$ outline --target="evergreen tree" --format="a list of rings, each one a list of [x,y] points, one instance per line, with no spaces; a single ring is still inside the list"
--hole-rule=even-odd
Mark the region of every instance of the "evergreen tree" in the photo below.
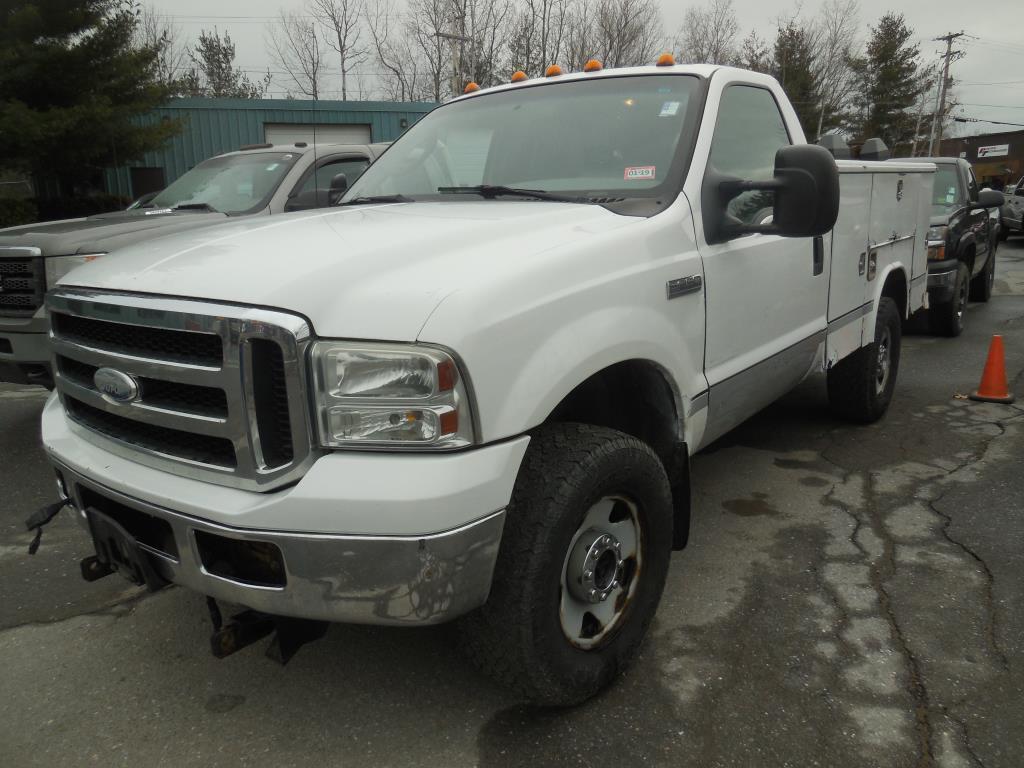
[[[179,95],[218,98],[262,98],[266,92],[271,78],[270,73],[254,84],[243,71],[234,66],[235,46],[227,32],[222,38],[215,29],[213,33],[202,31],[198,42],[189,53],[192,65],[177,85]]]
[[[820,106],[819,91],[819,80],[815,64],[813,41],[808,30],[791,21],[779,27],[775,43],[771,74],[779,81],[793,105],[805,134],[809,141],[814,140]]]
[[[146,152],[160,147],[182,127],[177,121],[151,122],[138,119],[169,99],[169,88],[157,80],[157,48],[134,43],[138,9],[131,0],[5,0],[0,16],[0,167],[57,179],[63,193],[71,193],[75,182],[95,179],[101,169],[139,159]]]
[[[913,109],[926,84],[919,74],[919,45],[908,45],[913,32],[906,25],[902,14],[890,12],[882,16],[877,27],[873,27],[864,56],[855,58],[851,63],[856,85],[853,112],[848,119],[848,129],[860,141],[879,136],[892,149],[913,139],[915,117]]]

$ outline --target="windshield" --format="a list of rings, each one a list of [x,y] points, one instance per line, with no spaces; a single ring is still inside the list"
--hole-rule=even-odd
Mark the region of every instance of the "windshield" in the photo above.
[[[694,76],[648,75],[569,81],[482,95],[440,107],[421,120],[358,179],[342,201],[397,195],[407,198],[439,200],[466,199],[449,188],[479,186],[523,188],[591,199],[653,197],[663,192],[667,181],[677,182],[692,142],[699,80]]]
[[[226,214],[239,214],[254,213],[264,207],[298,157],[298,153],[256,152],[215,157],[201,163],[180,177],[142,208],[172,208],[183,206],[207,207]]]
[[[963,205],[964,201],[957,176],[957,168],[952,165],[938,164],[933,183],[932,208],[935,215],[945,215],[953,208]]]

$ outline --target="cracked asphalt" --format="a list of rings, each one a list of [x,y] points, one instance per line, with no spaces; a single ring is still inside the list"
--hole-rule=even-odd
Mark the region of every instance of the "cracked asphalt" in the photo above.
[[[938,340],[912,328],[906,336],[895,401],[885,420],[865,428],[842,424],[829,416],[821,379],[813,379],[693,459],[695,515],[690,547],[675,556],[662,606],[640,657],[619,683],[596,700],[567,712],[522,706],[467,667],[454,651],[451,629],[395,630],[337,625],[283,668],[264,658],[262,642],[220,662],[208,654],[209,627],[202,598],[177,588],[147,595],[113,576],[91,585],[78,578],[78,560],[91,552],[87,538],[67,516],[46,530],[40,554],[30,558],[22,519],[55,496],[37,437],[43,390],[0,384],[0,764],[11,767],[68,765],[483,766],[653,765],[658,766],[1020,766],[1024,755],[1024,237],[1001,244],[995,296],[988,305],[971,305],[963,337]],[[1012,407],[960,399],[977,385],[991,333],[1004,334],[1011,387],[1023,398]]]

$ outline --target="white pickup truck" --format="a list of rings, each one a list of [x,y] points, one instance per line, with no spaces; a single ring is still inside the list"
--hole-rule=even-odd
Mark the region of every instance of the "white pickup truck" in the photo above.
[[[225,225],[130,248],[73,272],[48,296],[57,390],[45,406],[41,431],[63,498],[92,535],[98,553],[82,562],[87,579],[117,570],[154,588],[170,582],[271,617],[400,625],[461,621],[459,636],[481,667],[531,701],[561,705],[584,700],[608,684],[633,657],[658,606],[672,552],[687,542],[690,510],[689,457],[814,373],[825,372],[836,412],[865,423],[882,417],[892,397],[900,356],[901,318],[924,305],[931,165],[836,161],[821,147],[806,145],[795,113],[774,78],[728,67],[669,65],[555,76],[481,90],[442,105],[414,126],[360,177],[337,208]],[[221,626],[222,653],[237,642]]]

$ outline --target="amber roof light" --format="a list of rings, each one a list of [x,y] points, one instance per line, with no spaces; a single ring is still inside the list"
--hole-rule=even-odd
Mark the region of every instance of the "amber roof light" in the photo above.
[[[518,70],[512,74],[510,81],[514,83],[523,81],[528,78],[527,74],[523,70]]]
[[[656,63],[656,66],[672,66],[676,64],[674,56],[670,53],[664,53],[659,56]]]
[[[475,82],[471,81],[465,86],[464,91],[465,94],[471,93],[480,90],[480,86]]]
[[[596,59],[589,59],[584,66],[584,72],[590,72],[601,71],[603,67],[602,63]]]
[[[556,64],[552,64],[547,67],[545,71],[545,77],[554,77],[562,75],[562,70],[560,66]]]

